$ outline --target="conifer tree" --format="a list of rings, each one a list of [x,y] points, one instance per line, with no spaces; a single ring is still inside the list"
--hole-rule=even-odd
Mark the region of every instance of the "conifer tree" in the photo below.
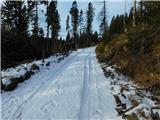
[[[115,25],[115,16],[113,16],[111,22],[110,27],[110,31],[109,29],[110,33],[110,36],[113,36],[115,32],[115,28],[116,30]]]
[[[87,23],[86,32],[88,36],[87,39],[87,45],[88,47],[91,39],[92,31],[92,25],[94,14],[94,10],[93,6],[91,2],[90,1],[88,5],[87,16]]]
[[[44,32],[42,28],[39,28],[39,37],[41,42],[41,46],[42,56],[42,63],[46,62],[44,61],[45,55],[45,45],[44,36]]]
[[[74,38],[73,42],[75,50],[76,49],[78,48],[78,42],[77,38],[78,34],[77,36],[78,22],[79,22],[78,19],[79,15],[79,11],[77,7],[78,7],[77,4],[77,2],[75,1],[73,1],[72,6],[71,10],[70,8],[71,19],[72,25],[72,29]]]
[[[160,14],[159,9],[160,11],[160,2],[154,1],[143,1],[143,5],[144,9],[143,12],[144,18],[143,16],[143,21],[145,21],[145,23],[152,25],[158,25],[159,27],[160,23],[160,19],[159,18]]]
[[[46,5],[46,12],[45,16],[46,16],[47,30],[47,48],[46,46],[47,55],[49,52],[49,40],[50,28],[48,16],[49,12],[48,14],[49,2],[48,0],[47,1],[46,0],[44,4]]]
[[[2,7],[2,21],[5,25],[5,27],[9,30],[14,31],[17,36],[23,37],[23,36],[27,37],[28,35],[28,23],[29,25],[28,18],[27,9],[25,4],[24,1],[6,1],[2,4],[4,4]]]
[[[103,2],[103,6],[101,11],[100,11],[99,15],[100,27],[99,25],[100,29],[100,35],[103,36],[103,35],[108,29],[108,24],[106,10],[106,1],[104,0]]]
[[[67,15],[66,24],[66,31],[69,32],[70,26],[69,21],[70,23],[70,19],[69,15]]]
[[[136,27],[136,0],[134,0],[133,3],[133,27]]]
[[[17,61],[21,61],[31,57],[35,57],[34,50],[31,48],[33,48],[30,43],[29,40],[29,25],[32,17],[31,16],[33,12],[34,7],[32,6],[35,5],[31,2],[27,2],[27,4],[23,1],[10,1],[6,0],[8,1],[4,1],[2,5],[2,12],[1,16],[2,24],[2,52],[4,53],[2,57],[3,64],[6,68],[9,64],[11,65],[15,64]],[[22,53],[24,54],[19,54],[19,50]],[[12,53],[12,58],[11,55],[11,51]],[[5,58],[5,62],[4,60]]]
[[[58,42],[57,39],[58,41],[58,36],[60,29],[60,18],[57,8],[57,1],[51,1],[48,7],[48,14],[47,12],[48,19],[48,23],[50,27],[51,25],[51,30],[52,44],[52,52],[56,53],[58,48],[57,49],[56,43]]]
[[[79,20],[80,32],[80,36],[81,34],[84,29],[84,23],[83,14],[83,10],[80,11]]]

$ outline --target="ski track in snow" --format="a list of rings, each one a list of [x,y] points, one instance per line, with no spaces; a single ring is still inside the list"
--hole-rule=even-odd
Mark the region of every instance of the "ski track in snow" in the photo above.
[[[110,89],[110,81],[105,78],[102,70],[101,69],[100,65],[97,61],[95,53],[95,47],[91,47],[84,49],[80,50],[77,52],[73,53],[63,61],[59,63],[53,65],[51,64],[49,70],[45,70],[32,76],[30,79],[19,85],[14,91],[10,92],[6,92],[2,93],[1,105],[2,111],[0,119],[7,119],[11,120],[18,119],[35,119],[68,119],[107,119],[111,120],[115,119],[116,120],[121,118],[117,116],[117,112],[115,110],[116,104]]]
[[[90,107],[90,92],[91,94],[90,86],[90,69],[91,71],[90,65],[91,67],[90,62],[90,53],[86,56],[84,64],[84,76],[83,85],[81,97],[80,110],[79,119],[88,119],[89,117],[90,109],[89,111]]]

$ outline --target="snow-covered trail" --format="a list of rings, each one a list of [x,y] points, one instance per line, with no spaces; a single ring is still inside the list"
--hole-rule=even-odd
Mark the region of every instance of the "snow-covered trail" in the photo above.
[[[119,119],[115,110],[116,104],[110,89],[110,81],[105,78],[102,70],[101,69],[100,65],[97,61],[95,53],[95,46],[90,48],[82,49],[75,53],[70,55],[70,56],[60,63],[54,66],[51,65],[49,70],[45,70],[41,72],[36,74],[27,81],[18,86],[14,91],[10,92],[6,92],[2,93],[1,107],[2,112],[1,115],[2,119],[12,119],[10,120],[17,119],[115,119]]]

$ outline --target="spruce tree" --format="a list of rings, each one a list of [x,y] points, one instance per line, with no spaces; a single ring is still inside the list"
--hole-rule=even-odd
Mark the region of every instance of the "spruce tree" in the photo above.
[[[69,47],[71,47],[70,44],[70,38],[71,40],[69,30],[66,37],[66,47],[67,55],[68,53],[71,48]]]
[[[67,15],[66,24],[66,31],[69,32],[70,26],[69,21],[70,23],[70,19],[69,15]]]
[[[2,24],[2,52],[4,53],[2,56],[2,64],[6,67],[9,65],[13,65],[18,61],[22,61],[28,58],[33,57],[35,56],[33,48],[30,43],[29,38],[29,26],[31,19],[31,14],[33,13],[33,5],[32,3],[28,4],[27,2],[27,4],[23,1],[4,1],[2,5],[2,12],[1,16]],[[11,54],[12,52],[12,56],[11,58]],[[32,5],[32,6],[29,6],[30,5]],[[23,54],[18,54],[21,53]]]
[[[110,33],[110,36],[113,36],[115,32],[115,28],[116,30],[115,25],[115,16],[113,16],[110,24],[110,31],[109,29]]]
[[[75,50],[76,49],[78,48],[78,41],[77,43],[78,39],[77,41],[77,35],[78,23],[79,11],[77,7],[77,3],[78,2],[74,1],[73,0],[72,7],[70,10],[71,18],[72,25],[72,29],[74,38],[73,42]]]
[[[143,12],[144,18],[143,16],[143,21],[148,24],[153,25],[159,26],[160,24],[160,19],[159,18],[160,14],[159,9],[160,11],[160,2],[154,1],[143,1],[143,5],[144,9]]]
[[[84,32],[84,23],[83,14],[83,10],[80,11],[79,19],[79,23],[80,31],[80,36],[83,30]]]
[[[108,29],[108,24],[106,10],[106,1],[105,0],[103,1],[103,5],[102,9],[99,14],[99,18],[100,26],[99,24],[100,30],[100,35],[103,36],[103,35]]]
[[[39,28],[39,35],[38,35],[41,42],[41,46],[42,56],[42,63],[46,62],[44,61],[45,55],[45,45],[44,36],[44,32],[42,28]]]
[[[51,26],[51,30],[52,44],[52,52],[56,53],[58,48],[56,45],[58,39],[58,35],[60,30],[60,18],[57,8],[57,1],[51,1],[48,7],[48,14],[47,12],[48,22],[49,26]]]
[[[46,15],[45,13],[46,18],[47,28],[47,46],[46,49],[48,55],[49,53],[49,40],[50,28],[48,16],[49,12],[48,14],[49,2],[48,0],[46,1],[44,1],[44,3],[46,6]]]
[[[14,31],[17,36],[24,37],[22,36],[27,37],[28,35],[28,30],[29,22],[28,18],[27,9],[25,4],[24,1],[5,1],[2,6],[2,21],[5,25],[5,28],[6,26],[8,30],[13,31]]]
[[[94,10],[93,6],[91,2],[90,1],[88,5],[87,16],[87,23],[86,32],[88,36],[87,39],[87,46],[89,46],[90,40],[91,42],[92,30],[92,25],[94,14]]]
[[[133,3],[133,27],[136,27],[136,0],[134,0]]]

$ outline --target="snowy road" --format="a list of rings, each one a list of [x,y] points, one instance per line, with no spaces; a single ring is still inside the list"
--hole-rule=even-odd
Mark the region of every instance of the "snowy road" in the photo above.
[[[17,119],[74,119],[105,119],[109,120],[114,119],[118,119],[117,113],[115,110],[116,104],[110,89],[110,81],[105,78],[100,66],[100,65],[97,61],[95,53],[95,47],[90,47],[92,48],[83,49],[73,53],[68,57],[60,63],[54,64],[55,65],[50,65],[49,69],[45,69],[31,77],[31,78],[18,86],[14,91],[10,92],[6,92],[2,93],[2,102],[1,100],[2,114],[1,112],[2,119],[8,119],[12,120]]]

